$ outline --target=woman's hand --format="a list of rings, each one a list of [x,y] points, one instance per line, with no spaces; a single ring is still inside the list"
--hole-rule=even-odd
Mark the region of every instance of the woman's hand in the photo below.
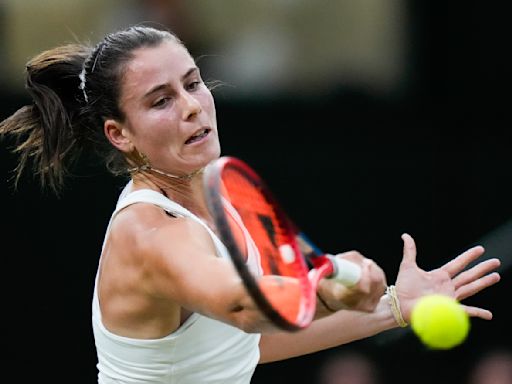
[[[429,294],[445,294],[460,301],[477,293],[500,281],[500,276],[495,270],[500,266],[500,261],[496,258],[485,260],[475,265],[468,270],[464,270],[468,265],[483,255],[485,249],[481,246],[476,246],[465,251],[439,268],[429,271],[419,268],[416,262],[416,246],[412,236],[403,233],[402,238],[404,242],[403,257],[399,270],[396,283],[396,290],[400,303],[400,308],[405,321],[410,322],[412,308],[420,297]],[[488,320],[492,319],[492,313],[488,310],[477,307],[463,305],[468,315]]]
[[[369,312],[373,311],[384,293],[387,285],[385,275],[383,271],[373,260],[366,258],[356,251],[350,251],[336,255],[336,256],[350,261],[360,266],[361,270],[361,276],[359,282],[353,286],[347,287],[335,280],[323,279],[319,282],[318,293],[320,300],[324,302],[330,311],[336,311],[342,309],[348,309]]]

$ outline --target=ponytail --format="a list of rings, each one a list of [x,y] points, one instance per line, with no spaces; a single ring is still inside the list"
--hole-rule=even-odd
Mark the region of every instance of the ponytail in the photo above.
[[[79,74],[82,70],[83,63],[90,53],[90,47],[72,44],[59,47],[43,52],[29,61],[26,67],[26,88],[33,100],[33,104],[22,107],[10,117],[0,123],[0,135],[12,135],[15,139],[14,152],[20,156],[20,160],[15,170],[15,186],[30,160],[32,162],[34,174],[38,176],[42,187],[50,187],[54,192],[58,192],[63,184],[63,180],[70,167],[80,155],[84,143],[81,125],[81,108],[83,104],[83,95],[79,88],[80,82]]]
[[[42,187],[48,186],[57,194],[62,187],[64,178],[69,172],[70,168],[85,150],[89,150],[103,160],[108,170],[115,175],[126,174],[130,164],[123,153],[116,149],[104,135],[103,126],[105,119],[111,118],[124,122],[125,116],[120,106],[121,83],[125,64],[133,58],[133,51],[141,47],[153,47],[167,39],[181,44],[180,40],[171,32],[143,26],[135,26],[109,34],[93,48],[88,46],[73,44],[61,46],[44,52],[30,60],[26,67],[26,88],[33,100],[33,104],[23,107],[0,124],[0,135],[9,134],[17,140],[13,151],[20,156],[20,161],[15,170],[17,183],[22,173],[27,167],[29,161],[33,163],[34,174],[38,176]]]

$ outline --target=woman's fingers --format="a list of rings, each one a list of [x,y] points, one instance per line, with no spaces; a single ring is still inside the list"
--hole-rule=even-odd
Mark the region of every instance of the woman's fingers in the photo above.
[[[464,305],[462,305],[467,314],[471,317],[475,317],[480,318],[486,320],[492,320],[493,316],[492,312],[488,310],[486,310],[482,308]]]
[[[405,233],[404,232],[401,237],[404,243],[403,246],[403,257],[402,262],[415,263],[416,263],[416,258],[417,252],[416,245],[414,240],[409,234]]]
[[[472,296],[481,291],[495,284],[500,281],[501,277],[498,272],[494,272],[462,286],[457,289],[455,295],[458,300],[463,300],[468,297]]]
[[[462,271],[465,267],[478,258],[486,251],[482,246],[478,245],[467,250],[441,267],[441,269],[445,270],[452,278]]]
[[[499,267],[501,263],[499,259],[494,258],[492,259],[484,260],[478,264],[454,277],[453,280],[456,289],[462,286],[470,283],[495,270]]]

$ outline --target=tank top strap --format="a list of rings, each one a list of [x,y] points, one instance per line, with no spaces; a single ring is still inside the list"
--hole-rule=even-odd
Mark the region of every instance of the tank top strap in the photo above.
[[[120,211],[130,205],[137,203],[149,203],[160,207],[170,213],[177,216],[190,218],[196,221],[206,229],[214,241],[219,256],[225,257],[229,257],[227,249],[217,236],[200,218],[186,208],[155,191],[147,189],[141,189],[129,193],[122,197],[118,202],[115,210],[112,216],[113,217]]]
[[[119,200],[114,211],[114,215],[123,209],[132,204],[141,202],[153,204],[159,206],[170,213],[176,214],[180,216],[195,217],[197,216],[179,204],[169,199],[163,195],[155,191],[148,189],[143,189],[130,192]]]

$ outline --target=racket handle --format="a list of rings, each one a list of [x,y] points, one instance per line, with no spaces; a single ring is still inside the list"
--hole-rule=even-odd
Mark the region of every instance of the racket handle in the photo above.
[[[334,279],[340,283],[348,287],[355,285],[359,280],[361,276],[361,270],[360,266],[348,260],[336,257],[332,255],[326,255],[331,260],[333,267],[333,274],[328,278]]]

